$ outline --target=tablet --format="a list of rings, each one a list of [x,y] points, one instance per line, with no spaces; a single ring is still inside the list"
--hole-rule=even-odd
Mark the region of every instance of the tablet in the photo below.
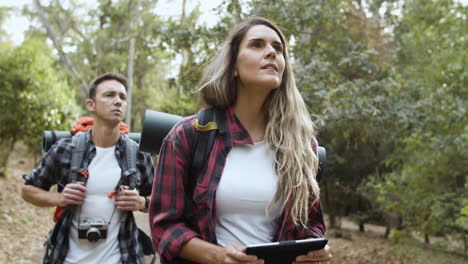
[[[259,259],[263,259],[265,262],[265,264],[289,264],[293,262],[297,256],[302,255],[306,255],[310,251],[323,249],[329,240],[322,238],[312,238],[314,239],[293,240],[278,242],[267,243],[263,244],[259,244],[247,246],[246,251],[246,255],[256,255]]]

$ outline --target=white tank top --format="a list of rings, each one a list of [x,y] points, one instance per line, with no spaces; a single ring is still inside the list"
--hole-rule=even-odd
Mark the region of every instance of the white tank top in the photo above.
[[[114,207],[114,199],[107,198],[107,194],[113,191],[117,185],[121,175],[121,169],[115,155],[115,146],[108,148],[102,148],[96,147],[96,155],[91,162],[88,168],[89,176],[86,186],[88,190],[86,198],[81,207],[81,214],[80,219],[89,218],[98,218],[108,222],[112,216],[107,233],[107,239],[101,239],[94,243],[89,242],[87,239],[78,239],[78,224],[79,210],[75,213],[69,235],[69,250],[64,263],[75,264],[81,263],[94,264],[103,263],[116,264],[121,262],[121,256],[118,241],[118,235],[120,226],[121,212]]]
[[[267,206],[274,196],[277,188],[277,177],[274,165],[274,154],[263,140],[253,145],[235,145],[228,154],[225,166],[216,194],[216,233],[218,245],[225,246],[231,243],[236,243],[244,246],[254,244],[272,242],[273,237],[277,226],[277,220],[279,216],[279,210],[278,203],[266,212]]]

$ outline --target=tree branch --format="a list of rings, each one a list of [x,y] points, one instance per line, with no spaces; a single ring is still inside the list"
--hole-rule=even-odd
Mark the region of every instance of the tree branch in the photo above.
[[[79,81],[80,85],[80,90],[86,97],[87,93],[87,88],[86,90],[87,85],[85,81],[81,77],[63,50],[60,42],[57,38],[52,27],[48,22],[45,14],[41,5],[40,0],[34,0],[34,3],[41,22],[46,28],[48,36],[52,41],[54,46],[58,52],[59,56],[69,72],[75,79]]]

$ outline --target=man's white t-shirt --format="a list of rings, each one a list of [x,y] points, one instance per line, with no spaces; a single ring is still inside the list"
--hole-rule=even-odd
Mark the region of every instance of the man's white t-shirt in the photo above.
[[[73,217],[72,224],[69,235],[69,248],[65,263],[72,264],[84,263],[89,264],[101,264],[105,263],[114,264],[121,262],[121,255],[118,242],[118,236],[120,225],[121,213],[114,205],[114,199],[110,199],[107,195],[115,189],[121,176],[121,169],[115,155],[115,146],[108,148],[102,148],[96,147],[96,155],[88,166],[89,176],[86,186],[88,190],[85,200],[80,209],[76,210],[75,216]],[[87,239],[78,239],[78,218],[82,219],[89,218],[98,218],[110,223],[108,227],[107,235],[107,239],[101,239],[94,243],[89,242]]]
[[[225,246],[232,243],[236,243],[244,246],[254,244],[271,242],[278,224],[277,220],[280,214],[279,209],[279,203],[277,203],[266,213],[267,206],[273,198],[277,189],[277,176],[274,164],[274,153],[264,141],[249,145],[234,145],[227,157],[224,170],[216,192],[216,234],[218,245]]]

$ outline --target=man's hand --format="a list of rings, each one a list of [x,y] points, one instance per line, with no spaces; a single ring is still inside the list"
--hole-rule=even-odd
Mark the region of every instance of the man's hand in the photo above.
[[[85,199],[87,190],[83,182],[77,182],[75,183],[70,183],[66,185],[62,191],[58,202],[58,206],[63,207],[70,205],[78,205],[82,204]]]
[[[122,191],[117,193],[115,197],[115,205],[119,210],[130,211],[137,211],[145,208],[145,199],[139,195],[139,194],[136,189],[131,190],[130,191],[128,186],[121,185]]]

